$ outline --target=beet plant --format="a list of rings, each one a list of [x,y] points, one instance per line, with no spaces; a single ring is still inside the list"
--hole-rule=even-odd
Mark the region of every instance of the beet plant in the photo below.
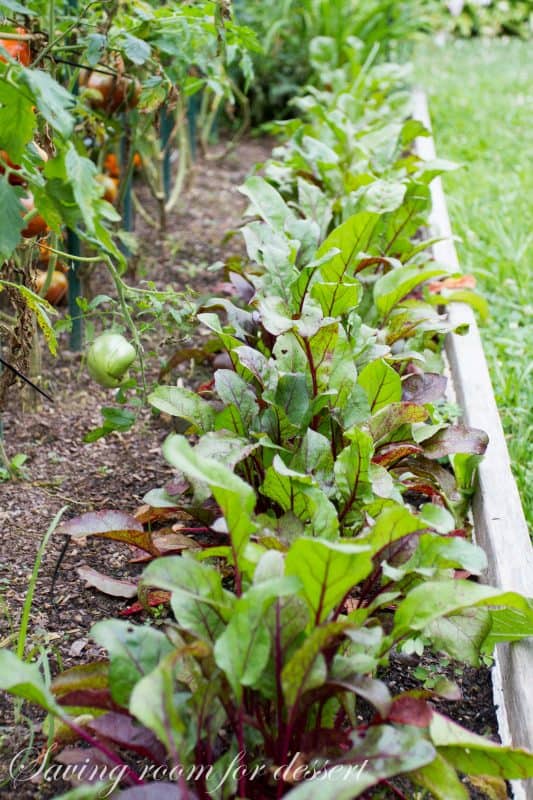
[[[469,796],[464,774],[489,795],[505,791],[504,779],[533,777],[533,755],[472,734],[435,709],[436,698],[461,699],[450,681],[394,695],[380,676],[393,653],[433,651],[475,666],[490,659],[496,643],[533,634],[533,604],[521,595],[478,583],[486,567],[485,555],[471,540],[468,513],[477,465],[488,444],[485,432],[466,427],[446,396],[441,343],[450,326],[442,309],[460,278],[432,260],[421,234],[429,209],[428,183],[447,163],[424,164],[412,153],[412,139],[425,131],[408,116],[402,68],[359,66],[356,56],[344,67],[327,63],[328,42],[321,41],[323,81],[298,102],[303,116],[284,125],[288,137],[265,168],[265,177],[253,176],[242,189],[251,203],[244,232],[249,261],[227,265],[237,296],[212,299],[197,318],[214,336],[205,351],[219,350],[224,363],[201,393],[175,386],[160,386],[149,396],[153,407],[180,419],[188,435],[170,434],[162,450],[177,475],[145,498],[155,515],[185,512],[211,534],[209,545],[150,561],[134,591],[147,609],[153,594],[167,598],[173,615],[159,624],[135,625],[122,620],[99,621],[91,632],[108,659],[65,671],[47,685],[36,664],[24,664],[6,650],[0,654],[0,685],[11,693],[39,703],[59,721],[54,734],[58,746],[83,738],[90,747],[66,747],[56,756],[61,763],[103,765],[108,784],[85,790],[85,798],[130,783],[120,797],[240,798],[355,799],[376,785],[398,797],[426,792],[439,800],[462,800]],[[135,544],[153,557],[161,553],[156,533],[119,511],[70,519],[61,530],[73,537],[95,535]],[[474,295],[458,288],[461,299],[483,307]],[[141,769],[132,767],[133,755],[143,758]]]

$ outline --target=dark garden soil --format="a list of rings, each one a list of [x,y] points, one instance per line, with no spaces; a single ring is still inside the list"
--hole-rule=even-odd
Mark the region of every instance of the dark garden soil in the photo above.
[[[85,432],[101,424],[100,408],[113,398],[89,379],[78,355],[66,351],[64,342],[57,360],[44,356],[41,383],[56,398],[53,406],[39,401],[36,408],[23,411],[19,388],[9,390],[7,410],[2,414],[7,455],[27,454],[25,479],[0,483],[0,646],[15,647],[21,610],[39,543],[55,513],[66,504],[66,517],[108,507],[133,512],[141,505],[145,492],[166,482],[171,474],[159,449],[169,429],[167,422],[145,411],[132,431],[87,444],[81,442]],[[208,265],[243,251],[240,236],[225,242],[225,232],[239,225],[247,201],[236,189],[254,165],[270,154],[271,142],[248,140],[223,161],[198,161],[194,180],[181,205],[168,221],[167,232],[163,237],[138,216],[136,230],[140,245],[140,272],[162,287],[171,286],[179,291],[191,288],[200,295],[209,295],[222,280],[221,273],[205,271]],[[26,653],[47,649],[53,671],[100,657],[102,653],[90,639],[88,630],[96,620],[118,614],[129,602],[107,596],[85,586],[75,570],[83,563],[121,579],[139,574],[143,565],[130,563],[131,551],[124,545],[95,539],[69,547],[59,570],[53,595],[50,584],[64,541],[60,536],[51,539],[41,567],[31,618]],[[442,710],[475,732],[497,736],[489,670],[465,669],[461,674],[429,657],[421,662],[430,676],[436,672],[456,679],[465,695],[462,703],[445,703]],[[0,699],[0,795],[6,800],[55,797],[66,787],[59,782],[50,785],[27,782],[7,785],[11,757],[28,744],[30,721],[15,716],[13,702],[3,695]],[[396,660],[385,676],[393,691],[420,686],[420,681],[407,678],[405,661]],[[191,379],[188,362],[173,372],[173,378],[182,377],[185,383]],[[97,273],[91,280],[98,293],[109,290],[104,281],[99,286]],[[40,719],[34,709],[23,707],[30,720]],[[155,215],[152,201],[146,197],[146,207]],[[200,382],[197,374],[191,380],[195,386]],[[158,342],[150,342],[157,352]]]

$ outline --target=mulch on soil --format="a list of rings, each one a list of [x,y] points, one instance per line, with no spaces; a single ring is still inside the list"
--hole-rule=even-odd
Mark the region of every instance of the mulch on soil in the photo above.
[[[64,342],[57,359],[44,358],[42,384],[55,396],[55,405],[39,404],[36,409],[22,414],[19,388],[10,390],[3,420],[7,454],[26,453],[27,479],[0,483],[0,525],[3,533],[0,554],[0,646],[14,647],[23,601],[40,541],[54,514],[67,504],[66,517],[107,507],[132,512],[141,504],[144,493],[167,482],[171,473],[159,450],[169,428],[146,409],[131,432],[113,435],[89,445],[82,442],[84,434],[101,423],[100,407],[110,403],[110,394],[90,380],[78,355],[67,352]],[[240,236],[224,241],[226,232],[239,226],[247,200],[236,190],[253,166],[270,155],[271,141],[247,140],[223,161],[198,161],[192,186],[169,223],[165,235],[159,235],[138,216],[136,225],[142,270],[161,287],[172,286],[180,292],[190,287],[200,295],[208,295],[221,280],[220,273],[205,271],[208,265],[243,252]],[[127,546],[91,538],[83,545],[70,545],[58,573],[54,593],[50,592],[51,580],[63,543],[63,537],[52,538],[42,564],[32,612],[27,651],[44,645],[50,653],[52,668],[73,666],[103,655],[90,639],[88,630],[97,620],[115,615],[129,603],[85,587],[75,571],[83,563],[120,579],[140,574],[143,565],[128,563],[131,556]],[[14,719],[12,699],[2,696],[0,700],[0,790],[5,800],[55,797],[66,786],[25,783],[14,786],[1,785],[8,779],[10,759],[28,742],[29,723]],[[467,669],[459,680],[465,699],[459,704],[448,704],[447,713],[477,733],[497,735],[489,670]],[[392,664],[387,676],[393,691],[408,687],[402,662]],[[35,708],[23,707],[30,720],[41,719]],[[140,195],[153,214],[153,203],[141,189]],[[440,668],[436,660],[423,660],[429,670]]]

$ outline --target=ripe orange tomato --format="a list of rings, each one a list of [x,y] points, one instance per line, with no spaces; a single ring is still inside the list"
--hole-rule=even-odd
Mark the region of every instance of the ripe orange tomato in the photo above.
[[[13,163],[6,151],[0,149],[0,158],[12,169],[17,171],[21,169],[21,166]],[[12,185],[23,185],[25,182],[23,176],[12,173],[9,174],[9,183]],[[31,142],[35,150],[36,150],[42,161],[46,163],[48,160],[48,154],[35,142]],[[5,174],[5,169],[1,163],[0,166],[0,174]]]
[[[43,234],[48,230],[48,226],[45,220],[40,214],[36,214],[28,223],[21,233],[24,238],[31,238]],[[31,193],[19,200],[24,208],[23,217],[27,213],[33,211],[35,207],[33,195]]]
[[[38,242],[39,250],[39,254],[38,258],[40,263],[45,265],[49,262],[51,254],[50,250],[48,248],[46,239],[42,239]]]
[[[45,298],[50,304],[58,304],[65,297],[68,287],[68,281],[65,275],[61,271],[54,270],[52,274],[52,278],[48,289]],[[39,270],[35,278],[35,290],[39,295],[45,283],[47,272]]]
[[[115,203],[118,198],[118,180],[106,174],[100,174],[96,176],[96,180],[103,186],[103,198],[110,203]]]
[[[133,157],[133,164],[134,168],[138,170],[142,167],[142,159],[141,155],[137,152],[136,152]]]
[[[112,113],[120,108],[129,109],[133,108],[137,105],[141,91],[141,87],[137,79],[128,78],[123,75],[124,65],[121,59],[116,62],[117,74],[109,74],[101,72],[82,70],[79,79],[80,85],[91,90],[96,94],[88,100],[92,108]]]
[[[27,41],[6,39],[0,38],[0,44],[9,55],[24,66],[29,66],[32,62],[30,43]],[[23,28],[19,27],[16,30],[16,34],[23,35],[28,32]],[[7,60],[0,54],[0,61],[4,62]]]
[[[120,178],[120,169],[118,161],[116,155],[113,153],[109,153],[105,156],[104,163],[104,170],[113,178]]]
[[[20,165],[14,164],[9,157],[6,151],[0,149],[0,158],[6,163],[9,168],[16,170],[20,170]],[[24,179],[20,176],[10,172],[9,179],[9,183],[12,185],[19,185],[24,183]],[[0,166],[0,174],[5,174],[5,169],[1,163]]]

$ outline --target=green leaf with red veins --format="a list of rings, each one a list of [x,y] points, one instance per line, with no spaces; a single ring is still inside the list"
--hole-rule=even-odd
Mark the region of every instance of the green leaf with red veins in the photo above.
[[[233,608],[230,621],[223,633],[218,637],[214,649],[214,655],[217,665],[224,671],[239,703],[242,699],[243,687],[253,686],[259,681],[264,670],[268,663],[273,641],[270,628],[266,625],[266,610],[279,598],[294,596],[298,589],[299,583],[297,579],[286,577],[277,577],[254,585],[238,600]]]
[[[491,632],[491,612],[485,608],[466,608],[457,613],[435,620],[428,625],[425,632],[435,649],[446,653],[451,657],[477,667],[480,663],[480,653],[482,648]]]
[[[448,581],[429,581],[414,588],[399,605],[395,615],[393,636],[403,635],[409,631],[422,631],[435,620],[473,606],[494,606],[517,609],[533,621],[533,602],[514,592],[505,592],[499,589],[465,580],[452,580]]]
[[[233,370],[225,369],[220,369],[215,372],[215,389],[218,395],[224,404],[228,406],[233,405],[238,411],[242,425],[243,432],[249,432],[253,427],[259,414],[259,408],[256,394],[253,389],[248,383]]]
[[[175,652],[160,659],[158,664],[150,673],[140,678],[133,688],[129,703],[130,713],[147,728],[151,730],[170,752],[180,751],[184,745],[190,711],[188,707],[190,692],[178,691],[175,685],[179,675],[182,659],[177,659]]]
[[[417,785],[422,787],[430,791],[435,800],[470,800],[471,795],[465,786],[461,781],[455,769],[441,755],[437,755],[437,757],[429,764],[409,774],[409,778]]]
[[[338,519],[336,509],[327,496],[318,486],[312,476],[293,470],[286,466],[280,457],[276,455],[271,466],[266,470],[265,479],[260,489],[261,493],[273,500],[286,512],[291,512],[305,523],[309,523],[314,534],[324,537],[335,537],[338,533]]]
[[[317,481],[323,490],[330,491],[332,487],[333,479],[332,475],[333,471],[333,458],[329,439],[325,436],[309,428],[302,439],[299,449],[292,459],[290,466],[295,471],[312,475]]]
[[[337,455],[334,467],[335,483],[339,497],[342,502],[342,508],[340,517],[341,521],[353,506],[372,499],[372,491],[369,473],[369,469],[373,452],[373,446],[371,438],[361,430],[356,428],[351,430],[348,437],[352,442]]]
[[[308,341],[310,357],[309,369],[313,369],[314,377],[313,387],[316,383],[316,389],[315,394],[325,391],[329,388],[329,381],[333,366],[333,360],[335,351],[339,337],[339,322],[328,323],[324,322],[319,329]]]
[[[360,373],[358,378],[358,382],[366,392],[371,411],[373,414],[392,403],[399,402],[402,397],[402,388],[401,379],[398,373],[384,360],[382,359],[367,364]]]
[[[252,487],[236,475],[226,466],[210,458],[203,457],[192,448],[184,437],[172,434],[166,440],[163,446],[163,454],[170,464],[180,471],[189,479],[207,483],[224,516],[231,537],[232,547],[237,565],[252,534],[257,528],[252,516],[256,501],[256,496]]]
[[[212,567],[188,557],[168,557],[152,562],[144,571],[139,589],[140,594],[151,587],[171,592],[171,605],[177,621],[180,627],[191,632],[204,641],[213,643],[223,630],[230,616],[234,601],[234,596],[223,589],[220,574]]]
[[[113,699],[120,705],[127,707],[132,689],[142,676],[152,672],[166,655],[174,651],[175,646],[161,630],[143,625],[137,625],[117,619],[110,619],[96,623],[91,630],[91,636],[97,643],[108,651],[110,661],[109,670],[109,685]]]
[[[305,692],[323,685],[327,678],[327,665],[322,651],[326,649],[330,644],[343,636],[346,629],[352,625],[349,621],[333,622],[315,628],[305,640],[303,644],[293,653],[289,661],[284,665],[282,673],[282,684],[285,701],[290,708],[297,704]]]
[[[282,409],[291,423],[299,428],[307,428],[311,418],[311,398],[308,386],[308,382],[305,374],[298,374],[291,373],[281,375],[279,378],[273,400],[274,405]],[[263,397],[268,402],[269,400],[268,393],[264,393]]]
[[[406,191],[406,185],[399,181],[390,181],[382,179],[378,179],[371,183],[363,196],[364,207],[366,210],[380,214],[391,212],[397,210],[402,204]]]
[[[148,397],[148,402],[155,408],[163,412],[187,421],[197,433],[204,433],[214,428],[215,411],[209,403],[194,392],[177,386],[158,386]]]
[[[297,787],[285,795],[286,800],[351,800],[362,795],[368,788],[386,779],[418,769],[433,761],[436,754],[435,749],[427,739],[423,730],[412,726],[400,727],[383,725],[370,727],[364,735],[353,733],[351,737],[355,746],[344,754],[345,765],[334,765],[329,776],[327,768],[319,772],[315,779],[302,781]]]
[[[345,596],[348,591],[369,575],[372,569],[371,548],[365,544],[349,544],[302,537],[293,542],[286,557],[286,574],[299,576],[302,586],[301,594],[308,604],[317,624],[325,620],[331,612]]]
[[[399,302],[418,286],[431,278],[441,276],[448,272],[444,267],[427,266],[423,268],[417,266],[401,266],[383,275],[375,282],[373,293],[375,306],[382,317],[386,316]]]
[[[250,214],[257,214],[274,230],[278,232],[284,232],[287,221],[295,220],[294,214],[289,208],[278,191],[271,186],[266,180],[258,176],[254,176],[247,179],[243,186],[238,190],[249,199],[251,204],[249,210]]]
[[[317,282],[313,284],[311,291],[311,296],[320,303],[324,316],[335,317],[343,316],[347,314],[358,306],[362,298],[363,291],[362,284],[355,279],[345,278],[342,283],[330,282]]]
[[[491,740],[472,733],[438,712],[434,712],[430,728],[430,736],[439,753],[458,770],[469,775],[483,775],[499,777],[509,779],[525,779],[533,777],[533,754],[522,750],[500,745]]]
[[[322,244],[317,253],[317,260],[335,248],[338,252],[327,263],[321,266],[320,270],[323,280],[327,283],[335,283],[342,284],[345,276],[353,277],[353,271],[357,263],[359,254],[369,252],[380,217],[376,214],[364,211],[350,217],[330,234]]]

